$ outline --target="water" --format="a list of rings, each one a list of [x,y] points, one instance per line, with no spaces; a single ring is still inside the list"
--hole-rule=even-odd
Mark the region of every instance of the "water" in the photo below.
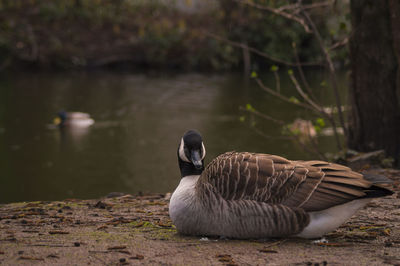
[[[267,121],[246,118],[245,123],[238,120],[244,113],[238,109],[248,103],[272,116],[281,118],[289,123],[299,116],[308,115],[304,111],[289,104],[285,104],[264,92],[252,81],[247,81],[239,74],[212,75],[208,74],[174,74],[152,75],[102,72],[88,73],[52,73],[7,75],[0,77],[0,203],[19,201],[44,200],[59,200],[67,198],[96,198],[114,191],[130,193],[147,192],[166,192],[173,191],[180,179],[176,153],[181,136],[188,129],[197,128],[203,135],[207,152],[206,163],[219,154],[229,150],[260,152],[278,154],[293,159],[306,159],[311,157],[290,141],[277,138],[264,138],[249,127],[250,123],[257,122],[257,126],[272,136],[281,136],[281,130],[277,125]],[[90,113],[96,122],[90,129],[78,131],[62,131],[48,127],[59,110],[80,111]],[[318,139],[323,151],[332,151],[336,148],[331,137]],[[322,73],[311,73],[312,83],[319,84],[323,78]],[[288,80],[282,80],[282,90],[295,93]],[[273,76],[265,78],[267,83],[273,85]],[[326,93],[325,98],[327,102],[332,101],[330,94]]]

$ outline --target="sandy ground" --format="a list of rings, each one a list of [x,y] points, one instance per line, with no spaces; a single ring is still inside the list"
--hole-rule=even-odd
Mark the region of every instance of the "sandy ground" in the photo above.
[[[72,199],[54,202],[29,202],[0,205],[0,265],[7,265],[134,265],[386,265],[400,265],[400,204],[398,191],[400,191],[400,175],[398,170],[380,170],[395,181],[390,187],[398,192],[391,196],[373,201],[349,221],[336,231],[329,234],[321,241],[297,239],[247,240],[232,240],[182,236],[177,233],[168,216],[168,196],[162,195],[135,196],[127,195],[118,197],[93,200],[84,200]]]

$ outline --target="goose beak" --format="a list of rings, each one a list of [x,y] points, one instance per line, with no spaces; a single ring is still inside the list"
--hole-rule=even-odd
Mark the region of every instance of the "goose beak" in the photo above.
[[[203,166],[202,160],[201,159],[200,152],[197,150],[195,150],[191,152],[191,160],[194,165],[196,169],[201,169]]]

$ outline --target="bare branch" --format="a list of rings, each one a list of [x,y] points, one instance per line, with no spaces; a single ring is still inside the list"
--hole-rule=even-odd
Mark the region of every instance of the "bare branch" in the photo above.
[[[281,87],[280,84],[280,78],[278,73],[276,72],[278,71],[273,71],[275,77],[276,85],[276,90],[279,94],[280,92]]]
[[[256,81],[261,88],[272,95],[282,100],[283,101],[308,109],[313,111],[319,114],[320,112],[311,106],[307,104],[301,102],[297,102],[290,100],[291,99],[275,91],[270,88],[265,86],[259,78],[256,78]]]
[[[268,59],[275,62],[285,65],[294,67],[297,66],[297,63],[291,62],[277,58],[260,51],[259,50],[252,47],[250,47],[243,43],[233,41],[207,31],[203,31],[203,34],[207,35],[214,38],[215,39],[225,42],[235,47],[241,48],[242,49],[246,49],[251,52]],[[300,63],[300,65],[305,66],[320,66],[322,62],[307,62],[303,63]]]
[[[327,49],[329,50],[330,50],[330,51],[343,46],[347,44],[349,40],[349,37],[347,37],[342,40],[335,43]]]
[[[335,70],[333,63],[329,55],[328,51],[325,47],[321,36],[315,24],[312,20],[307,12],[303,10],[302,13],[304,15],[308,22],[311,26],[320,46],[321,49],[325,57],[326,62],[327,62],[332,84],[333,89],[336,101],[336,104],[338,109],[338,113],[339,121],[344,131],[345,138],[346,140],[348,135],[348,131],[344,120],[343,111],[342,113],[341,106],[342,106],[338,88]]]
[[[284,125],[285,123],[283,120],[279,120],[253,109],[248,109],[241,107],[239,107],[240,110],[248,112],[256,115],[266,120],[267,120],[271,121],[280,125]]]
[[[316,110],[321,113],[324,114],[325,112],[323,108],[318,104],[316,103],[308,97],[308,96],[302,89],[296,78],[295,79],[294,74],[290,74],[289,76],[291,80],[295,86],[296,89],[306,102]]]
[[[264,5],[257,4],[252,2],[248,0],[233,0],[240,3],[245,4],[249,6],[254,7],[261,10],[265,10],[275,14],[286,18],[290,20],[292,20],[298,23],[303,26],[304,30],[308,33],[310,33],[312,32],[309,26],[305,21],[305,20],[297,16],[278,9],[277,9]]]
[[[327,113],[322,106],[319,105],[313,102],[304,92],[301,88],[294,75],[290,75],[290,77],[300,95],[314,108],[323,116],[327,119],[329,120],[329,121],[332,125],[335,137],[337,144],[338,149],[340,150],[342,149],[341,144],[337,130],[336,123],[332,115]]]
[[[294,75],[290,75],[290,77],[296,88],[299,93],[303,98],[309,104],[323,116],[327,119],[329,120],[329,121],[332,125],[338,149],[341,150],[342,148],[339,136],[338,134],[335,120],[332,115],[325,112],[324,108],[318,104],[312,101],[308,96],[302,89]]]
[[[300,75],[302,81],[306,88],[308,93],[315,102],[316,100],[316,98],[311,89],[311,88],[308,83],[306,78],[305,77],[302,67],[298,65],[297,68]],[[297,62],[299,62],[299,58],[297,50],[296,43],[293,43],[293,48],[296,61]]]

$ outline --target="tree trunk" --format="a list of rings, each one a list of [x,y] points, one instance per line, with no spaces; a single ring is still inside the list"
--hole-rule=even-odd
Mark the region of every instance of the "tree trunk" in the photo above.
[[[399,72],[400,23],[400,6],[397,0],[351,0],[351,12],[353,32],[350,41],[350,45],[352,76],[352,87],[350,93],[351,106],[348,142],[350,148],[361,151],[370,151],[380,149],[384,149],[387,155],[392,156],[399,164],[400,154],[400,116],[398,90],[400,91]]]

